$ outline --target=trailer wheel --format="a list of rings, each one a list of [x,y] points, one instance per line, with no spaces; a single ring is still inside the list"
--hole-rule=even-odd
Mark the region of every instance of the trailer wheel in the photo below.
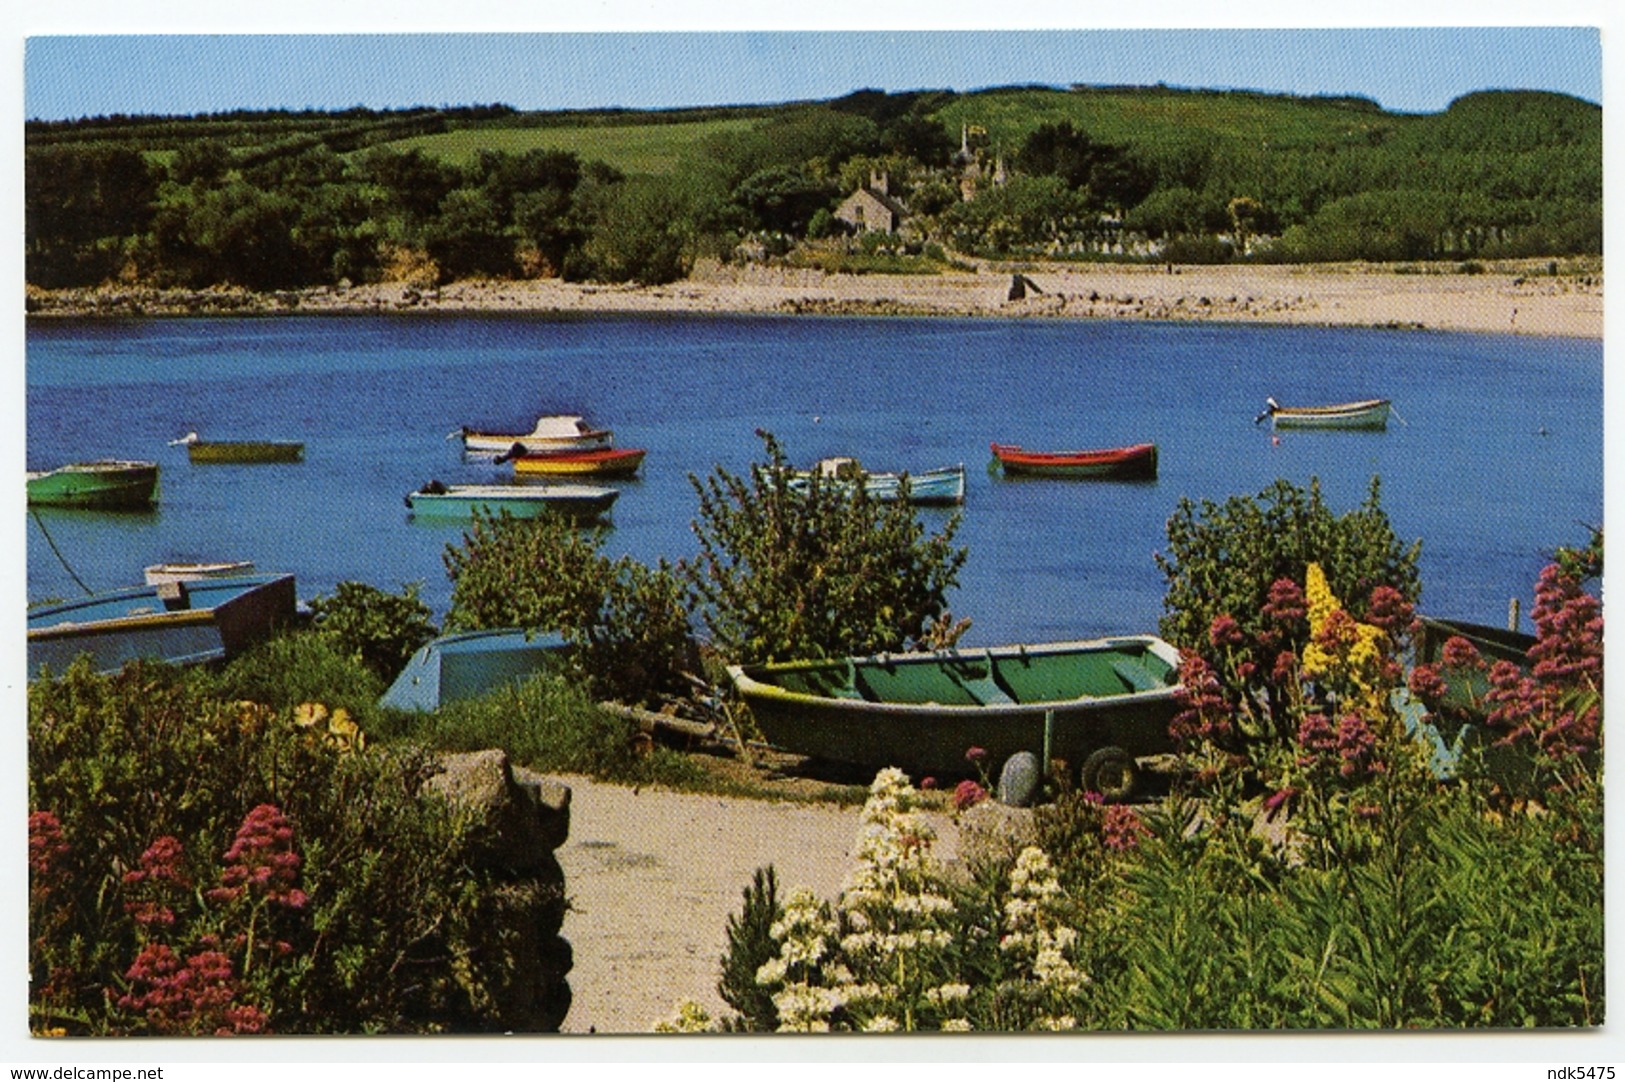
[[[1087,757],[1080,771],[1080,781],[1083,791],[1098,793],[1107,803],[1118,803],[1128,800],[1136,790],[1138,782],[1138,770],[1134,759],[1123,749],[1116,747],[1107,747],[1096,750]]]
[[[1003,764],[998,782],[997,797],[1000,803],[1015,807],[1026,807],[1031,803],[1038,789],[1041,775],[1037,756],[1028,750],[1013,753]]]

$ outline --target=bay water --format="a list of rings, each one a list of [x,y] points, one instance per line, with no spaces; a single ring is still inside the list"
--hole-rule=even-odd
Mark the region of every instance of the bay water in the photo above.
[[[965,642],[985,645],[1155,631],[1165,585],[1154,560],[1177,502],[1256,494],[1281,477],[1303,486],[1317,477],[1333,510],[1353,510],[1380,476],[1382,504],[1402,540],[1421,539],[1422,612],[1501,625],[1512,597],[1530,607],[1534,580],[1555,545],[1583,543],[1603,516],[1603,347],[1599,341],[1388,330],[1155,323],[881,318],[408,315],[33,322],[27,328],[27,457],[31,470],[109,456],[160,462],[160,499],[152,512],[32,511],[28,525],[27,590],[30,603],[138,584],[144,565],[167,560],[251,559],[260,570],[294,572],[303,599],[352,579],[393,591],[415,581],[439,618],[450,603],[442,553],[463,536],[457,524],[414,522],[402,498],[426,482],[507,483],[512,467],[466,463],[451,433],[464,425],[488,431],[528,431],[538,414],[578,413],[615,431],[617,445],[649,451],[639,478],[622,482],[605,549],[649,562],[693,556],[697,500],[690,480],[719,466],[738,474],[763,457],[758,428],[775,433],[796,465],[851,454],[871,469],[919,471],[964,462],[969,480],[964,508],[918,512],[933,530],[961,515],[957,541],[970,550],[951,608],[974,621]],[[1045,451],[1157,442],[1161,474],[1153,483],[1005,479],[987,470],[991,440]],[[1290,406],[1388,396],[1397,412],[1386,432],[1273,432],[1254,421],[1269,395]],[[306,461],[284,465],[193,465],[170,441],[195,430],[204,438],[303,440]]]

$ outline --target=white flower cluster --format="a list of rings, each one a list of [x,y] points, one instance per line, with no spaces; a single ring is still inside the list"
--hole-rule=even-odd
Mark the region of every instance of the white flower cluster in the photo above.
[[[833,954],[832,941],[838,927],[817,897],[807,888],[796,888],[786,899],[782,916],[770,927],[770,935],[780,943],[779,954],[761,966],[756,975],[757,983],[765,987],[781,986],[772,998],[779,1015],[781,1032],[828,1032],[830,1015],[845,1003],[845,996],[834,988],[821,984],[826,978],[839,985],[845,975],[844,967],[832,967],[832,972],[823,974],[821,964]]]
[[[1056,905],[1063,893],[1046,853],[1035,847],[1027,847],[1020,854],[1010,875],[1011,890],[1004,909],[1005,935],[999,944],[1001,949],[1021,960],[1027,972],[1026,978],[1045,998],[1070,996],[1088,981],[1088,977],[1076,969],[1068,957],[1077,942],[1077,930],[1062,924]],[[1044,1015],[1037,1022],[1044,1028],[1070,1029],[1076,1025],[1071,1015]]]
[[[930,851],[935,834],[916,809],[918,795],[901,771],[887,768],[877,775],[862,814],[856,849],[857,864],[843,886],[837,920],[811,893],[799,888],[786,899],[783,915],[770,930],[780,945],[779,955],[758,970],[757,983],[773,989],[781,1030],[826,1031],[837,1012],[847,1011],[846,1022],[871,1033],[910,1030],[930,1021],[921,1014],[945,1017],[944,1028],[969,1030],[966,1019],[952,1016],[971,995],[969,985],[938,983],[955,938],[943,919],[955,913],[954,902],[941,891],[941,872]],[[841,928],[847,933],[835,942]]]

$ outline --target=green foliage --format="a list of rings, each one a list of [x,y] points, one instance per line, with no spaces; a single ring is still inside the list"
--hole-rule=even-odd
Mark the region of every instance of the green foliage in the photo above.
[[[681,753],[650,743],[634,723],[599,708],[578,679],[559,673],[542,673],[518,685],[505,687],[479,698],[451,703],[430,714],[395,713],[374,723],[372,729],[380,738],[448,751],[471,751],[500,746],[513,760],[543,771],[580,774],[630,784],[662,784],[677,788],[694,788],[703,778],[700,769]]]
[[[718,990],[724,1001],[738,1013],[733,1029],[752,1032],[772,1032],[778,1028],[779,1018],[771,996],[757,981],[757,972],[779,952],[771,930],[784,911],[779,903],[776,870],[770,865],[756,871],[751,884],[744,889],[742,911],[727,920],[727,946],[722,959]]]
[[[485,923],[477,898],[492,885],[462,862],[468,827],[444,805],[417,795],[429,765],[418,754],[362,750],[359,736],[340,712],[292,712],[219,698],[206,679],[163,666],[132,664],[115,676],[96,676],[83,664],[29,689],[30,925],[31,1025],[35,1032],[93,1035],[177,1034],[203,1032],[349,1033],[500,1029],[504,1021],[491,993],[504,979],[500,960],[479,947]],[[258,838],[271,862],[263,880],[247,875],[244,837]],[[165,955],[191,969],[165,976]]]
[[[332,637],[318,632],[301,631],[282,634],[233,659],[213,681],[220,698],[259,702],[278,710],[291,709],[305,703],[317,702],[346,710],[365,725],[372,718],[376,702],[386,688],[378,673],[369,668],[355,651],[343,647]]]
[[[1216,618],[1228,614],[1251,636],[1259,630],[1272,585],[1280,578],[1303,584],[1308,563],[1318,562],[1324,570],[1333,593],[1352,604],[1363,605],[1377,585],[1390,585],[1414,604],[1421,590],[1416,566],[1421,544],[1401,545],[1380,505],[1380,480],[1374,477],[1363,505],[1339,516],[1325,505],[1317,479],[1306,490],[1281,479],[1255,497],[1231,497],[1221,504],[1182,498],[1167,525],[1168,550],[1154,557],[1168,584],[1160,627],[1163,637],[1186,650],[1202,647]]]
[[[443,559],[454,589],[446,626],[457,631],[512,627],[560,631],[574,647],[573,658],[601,695],[633,702],[654,702],[685,687],[681,673],[691,666],[688,619],[679,578],[664,562],[652,569],[626,556],[612,561],[600,552],[606,535],[602,529],[579,529],[559,515],[519,520],[505,513],[498,517],[477,516],[460,545],[448,545]]]
[[[748,480],[719,468],[704,480],[690,477],[699,498],[699,516],[694,525],[701,549],[696,560],[679,565],[717,648],[725,657],[742,662],[867,653],[900,649],[923,640],[947,615],[947,596],[968,553],[951,545],[959,520],[953,518],[939,534],[928,536],[914,509],[904,501],[881,503],[869,498],[862,485],[845,484],[816,476],[797,482],[776,439],[763,432],[768,461],[752,465]]]
[[[421,584],[406,584],[401,594],[392,594],[363,583],[347,581],[338,584],[332,597],[316,596],[310,603],[317,632],[330,639],[341,654],[356,658],[384,684],[393,681],[417,649],[435,637],[438,632],[430,620],[431,610],[418,597]]]

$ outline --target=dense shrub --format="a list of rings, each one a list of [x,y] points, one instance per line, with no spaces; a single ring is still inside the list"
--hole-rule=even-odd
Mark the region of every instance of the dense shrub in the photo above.
[[[447,629],[523,628],[560,631],[574,645],[573,658],[600,695],[632,702],[653,701],[686,687],[681,674],[691,665],[688,618],[678,577],[664,562],[652,569],[626,556],[612,561],[600,552],[605,536],[601,529],[578,529],[561,516],[522,520],[503,514],[497,517],[478,516],[459,545],[448,545],[443,559],[453,586]]]
[[[348,713],[314,703],[295,711],[220,698],[207,681],[162,665],[131,664],[115,676],[97,676],[81,663],[58,679],[34,683],[29,694],[30,1018],[35,1033],[172,1035],[216,1032],[351,1033],[490,1029],[501,1024],[489,990],[501,985],[503,959],[483,949],[482,877],[459,861],[467,825],[445,805],[418,797],[430,764],[418,753],[369,749]]]
[[[729,659],[744,662],[899,650],[932,639],[943,646],[951,643],[947,596],[968,553],[951,545],[959,520],[953,518],[939,534],[928,536],[914,509],[905,502],[883,503],[870,499],[862,486],[813,476],[797,483],[780,446],[770,434],[761,433],[769,461],[752,465],[748,479],[719,468],[704,480],[690,477],[699,498],[699,516],[693,525],[701,546],[698,559],[680,566],[715,646]]]
[[[431,611],[419,598],[419,584],[408,584],[400,594],[392,594],[363,583],[348,581],[337,584],[333,597],[319,596],[310,601],[316,627],[343,655],[356,657],[386,685],[395,678],[418,648],[435,637],[436,629],[431,621]]]

